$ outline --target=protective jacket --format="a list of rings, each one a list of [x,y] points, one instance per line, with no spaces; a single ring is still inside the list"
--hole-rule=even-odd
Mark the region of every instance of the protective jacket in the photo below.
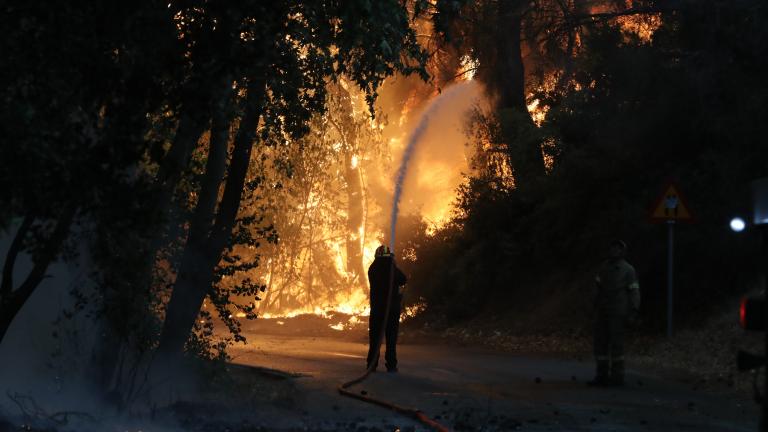
[[[395,265],[391,256],[380,256],[375,258],[368,271],[370,286],[370,300],[371,312],[369,318],[369,349],[367,357],[367,366],[376,368],[379,354],[377,350],[382,332],[382,326],[385,316],[387,321],[384,330],[384,334],[386,342],[386,352],[385,356],[386,366],[389,371],[397,371],[397,357],[396,348],[402,295],[401,288],[406,282],[406,278],[402,271]],[[386,302],[390,286],[390,280],[393,291],[388,311]]]
[[[624,335],[627,322],[630,317],[630,312],[634,313],[638,310],[640,303],[640,297],[639,284],[636,277],[635,269],[623,258],[610,258],[602,264],[595,278],[598,288],[598,292],[595,300],[596,314],[594,340],[594,352],[596,360],[597,370],[596,378],[589,383],[595,385],[610,384],[623,385],[624,379]]]
[[[390,277],[392,277],[393,286],[395,290],[392,295],[392,301],[399,303],[399,294],[402,294],[400,289],[406,282],[406,277],[402,271],[393,263],[392,257],[387,256],[383,257],[376,257],[374,261],[369,268],[368,272],[368,276],[370,284],[370,296],[372,309],[380,306],[384,306],[387,298],[390,281]],[[389,275],[392,268],[393,274]]]
[[[639,285],[634,267],[625,260],[621,258],[613,258],[605,261],[601,266],[596,276],[596,282],[598,287],[598,291],[596,299],[596,306],[599,313],[607,313],[624,316],[630,312],[639,308],[640,304],[640,296]]]

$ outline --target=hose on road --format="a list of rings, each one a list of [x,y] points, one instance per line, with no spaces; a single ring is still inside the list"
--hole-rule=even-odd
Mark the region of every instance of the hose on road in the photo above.
[[[394,258],[393,256],[390,268],[389,284],[385,312],[382,321],[381,330],[376,341],[375,356],[373,360],[368,366],[364,374],[356,378],[341,384],[338,388],[339,393],[342,395],[386,408],[406,416],[414,419],[438,432],[450,432],[450,429],[434,420],[429,417],[418,409],[403,407],[390,402],[368,396],[350,391],[349,388],[367,379],[373,371],[379,360],[381,345],[384,338],[387,321],[394,288]]]

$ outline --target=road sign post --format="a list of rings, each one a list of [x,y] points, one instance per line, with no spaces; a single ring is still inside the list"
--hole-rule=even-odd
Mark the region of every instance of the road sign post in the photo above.
[[[680,194],[678,189],[675,184],[670,183],[666,188],[664,193],[656,202],[651,212],[651,222],[664,222],[667,226],[667,337],[671,338],[674,332],[674,228],[677,222],[690,222],[693,217],[687,205]]]
[[[753,208],[753,224],[759,228],[760,242],[760,251],[761,255],[760,260],[762,268],[762,273],[765,279],[766,271],[765,269],[768,264],[768,177],[763,177],[752,182]],[[761,432],[768,432],[768,398],[763,397],[761,409],[761,415],[759,427]],[[766,370],[768,371],[768,332],[765,333],[765,344],[766,354],[764,359]],[[765,375],[764,382],[763,395],[768,389],[768,372]],[[768,301],[766,301],[764,307],[762,319],[768,315]],[[763,287],[764,292],[762,296],[766,296],[765,287]]]
[[[673,321],[674,299],[674,231],[675,221],[672,220],[667,221],[668,231],[668,249],[667,272],[667,337],[672,337],[673,333]]]

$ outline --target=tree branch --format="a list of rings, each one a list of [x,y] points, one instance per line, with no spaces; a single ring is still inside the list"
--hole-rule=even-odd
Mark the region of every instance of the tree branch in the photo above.
[[[208,155],[206,165],[205,174],[201,182],[201,188],[196,206],[190,224],[192,228],[189,239],[191,243],[203,240],[208,236],[213,219],[220,187],[226,168],[227,148],[231,118],[228,113],[231,109],[232,93],[231,85],[226,85],[210,113],[212,118]],[[226,78],[223,83],[228,84]]]
[[[2,282],[0,286],[0,302],[5,302],[10,296],[13,289],[13,271],[17,257],[23,246],[23,242],[35,218],[31,214],[27,214],[19,227],[7,253],[3,269]]]
[[[677,10],[678,9],[670,7],[668,8],[632,8],[621,11],[613,12],[598,13],[574,16],[576,24],[582,24],[595,21],[596,20],[608,20],[620,17],[642,15],[648,15]]]
[[[76,213],[76,207],[73,205],[64,210],[58,221],[41,254],[34,264],[33,268],[25,280],[18,289],[12,292],[11,301],[20,308],[34,291],[45,276],[45,274],[49,266],[58,255],[62,245],[68,236],[72,222]]]

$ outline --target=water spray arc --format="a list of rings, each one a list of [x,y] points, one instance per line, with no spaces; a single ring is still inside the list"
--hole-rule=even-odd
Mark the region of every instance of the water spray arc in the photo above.
[[[456,85],[451,87],[431,102],[422,115],[417,126],[409,137],[395,180],[395,188],[391,218],[390,235],[390,250],[395,251],[395,235],[399,210],[399,205],[409,164],[417,146],[427,129],[431,118],[446,102],[451,100],[459,94],[460,86]],[[380,333],[377,338],[376,358],[361,376],[342,384],[338,388],[340,394],[387,408],[410,417],[439,432],[448,432],[448,428],[430,418],[418,409],[402,407],[386,401],[355,393],[349,390],[350,387],[363,381],[368,377],[377,363],[386,327],[390,304],[394,289],[394,263],[390,269],[389,288],[386,303],[386,310],[383,317]]]
[[[395,251],[396,229],[400,202],[404,188],[404,184],[410,162],[415,152],[417,145],[421,140],[429,125],[431,119],[440,109],[443,105],[449,102],[459,95],[462,89],[462,85],[454,85],[443,92],[431,102],[421,116],[419,122],[413,132],[409,137],[402,159],[395,178],[395,186],[390,225],[390,250]]]

